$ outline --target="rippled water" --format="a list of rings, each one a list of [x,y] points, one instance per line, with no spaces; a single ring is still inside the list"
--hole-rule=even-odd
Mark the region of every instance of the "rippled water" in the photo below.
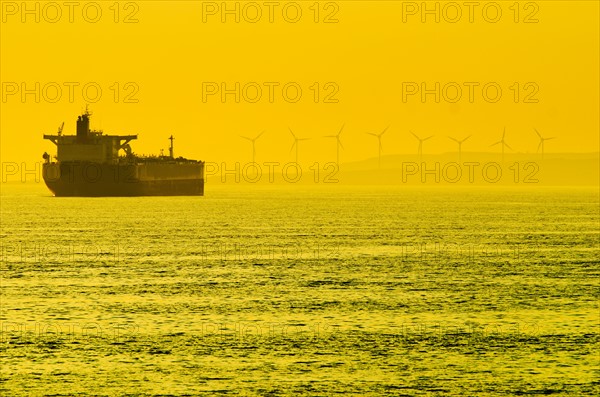
[[[257,395],[592,395],[600,391],[598,360],[599,199],[597,189],[424,188],[332,187],[207,187],[207,197],[131,198],[52,198],[43,186],[5,186],[2,193],[2,291],[1,390],[7,395],[205,395],[224,394]]]

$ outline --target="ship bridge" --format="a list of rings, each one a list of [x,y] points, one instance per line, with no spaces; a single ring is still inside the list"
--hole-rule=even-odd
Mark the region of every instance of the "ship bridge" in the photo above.
[[[137,139],[137,135],[105,135],[100,131],[91,131],[89,127],[89,122],[91,114],[86,109],[85,113],[78,117],[77,122],[76,135],[63,135],[61,127],[56,135],[44,134],[43,138],[52,141],[57,147],[57,159],[61,162],[84,162],[107,163],[114,163],[118,162],[119,154],[119,150],[123,149],[128,155],[131,154],[130,141]]]

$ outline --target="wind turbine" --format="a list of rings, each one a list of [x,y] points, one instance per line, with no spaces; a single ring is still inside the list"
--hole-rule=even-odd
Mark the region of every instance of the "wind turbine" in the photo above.
[[[501,144],[502,150],[502,161],[504,161],[504,156],[505,150],[504,152],[505,147],[511,150],[513,150],[505,141],[506,128],[504,127],[502,138],[501,140],[491,145],[490,146],[490,147],[495,146],[499,144]]]
[[[458,154],[459,162],[461,161],[462,147],[462,143],[464,142],[472,136],[470,135],[460,140],[458,140],[452,137],[449,136],[447,137],[454,141],[458,144]]]
[[[336,157],[336,162],[339,167],[339,163],[340,147],[343,149],[344,149],[340,139],[340,136],[344,128],[345,124],[343,124],[337,135],[331,135],[325,136],[323,137],[334,138],[336,139],[336,150],[337,148]]]
[[[377,138],[378,140],[378,152],[379,164],[379,168],[381,168],[381,160],[382,144],[381,139],[384,134],[388,129],[390,126],[388,125],[382,132],[378,134],[372,133],[367,132],[367,134],[371,135]]]
[[[302,141],[308,140],[311,138],[299,138],[295,135],[291,129],[290,127],[289,130],[292,135],[294,139],[294,142],[291,148],[290,152],[295,149],[294,148],[295,146],[296,152],[296,163],[298,163],[298,154],[299,142]]]
[[[255,148],[255,144],[256,140],[266,131],[263,131],[256,136],[257,137],[251,138],[244,136],[240,136],[243,138],[251,142],[252,144],[252,162],[255,163],[255,155],[256,153]]]
[[[429,136],[425,138],[421,138],[411,131],[410,131],[413,136],[419,141],[418,151],[419,161],[422,161],[423,149],[423,142],[433,137],[433,135]]]
[[[534,128],[534,129],[540,140],[536,153],[540,151],[540,147],[541,149],[542,160],[544,157],[544,142],[547,140],[555,139],[555,137],[551,137],[545,138]]]

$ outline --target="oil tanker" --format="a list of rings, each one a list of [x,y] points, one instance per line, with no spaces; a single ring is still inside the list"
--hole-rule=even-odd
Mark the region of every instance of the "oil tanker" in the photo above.
[[[162,154],[155,156],[141,156],[134,154],[129,143],[133,140],[137,139],[137,135],[106,135],[101,131],[90,130],[90,120],[91,114],[86,107],[86,111],[77,118],[76,127],[76,135],[64,135],[62,131],[64,123],[54,135],[45,134],[43,138],[52,141],[57,147],[57,154],[53,158],[46,152],[43,156],[45,161],[42,168],[43,179],[49,189],[57,196],[101,197],[114,196],[204,196],[204,162],[174,156],[173,135],[169,138],[171,142],[168,156]]]

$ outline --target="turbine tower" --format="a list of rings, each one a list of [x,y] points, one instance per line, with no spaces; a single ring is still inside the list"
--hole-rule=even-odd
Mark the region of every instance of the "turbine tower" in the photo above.
[[[540,142],[537,148],[537,149],[536,153],[540,151],[540,147],[541,148],[541,152],[542,160],[544,157],[544,142],[547,140],[555,139],[555,137],[551,137],[545,138],[534,128],[534,129],[540,140]]]
[[[378,140],[378,154],[379,164],[379,168],[381,168],[381,157],[382,147],[382,143],[381,139],[384,134],[388,129],[390,126],[388,125],[381,133],[377,134],[368,132],[367,134],[371,135],[377,138]]]
[[[345,124],[344,124],[336,135],[331,135],[325,136],[323,137],[334,138],[336,139],[336,150],[337,148],[336,155],[336,164],[339,166],[340,146],[343,150],[344,149],[340,139],[340,136],[344,128]]]
[[[458,156],[459,162],[461,161],[462,149],[462,143],[464,142],[472,136],[470,135],[460,140],[458,140],[452,137],[449,136],[447,137],[454,141],[458,144]]]
[[[294,142],[291,148],[290,153],[295,149],[295,152],[296,159],[295,161],[297,165],[298,163],[298,158],[299,142],[302,141],[308,140],[311,138],[299,138],[295,135],[291,129],[290,127],[289,130],[293,137],[294,141]]]
[[[513,150],[505,141],[506,128],[504,127],[502,138],[501,140],[489,146],[491,147],[501,144],[502,152],[502,161],[504,162],[505,151],[505,147],[511,150]]]
[[[244,136],[240,136],[243,138],[251,142],[252,144],[252,162],[255,163],[255,155],[256,153],[255,148],[255,144],[256,140],[266,131],[263,131],[256,136],[257,137],[251,138]]]
[[[423,142],[433,137],[433,135],[429,136],[425,138],[421,138],[411,131],[410,131],[413,136],[419,141],[418,150],[419,161],[422,162],[423,150]]]

